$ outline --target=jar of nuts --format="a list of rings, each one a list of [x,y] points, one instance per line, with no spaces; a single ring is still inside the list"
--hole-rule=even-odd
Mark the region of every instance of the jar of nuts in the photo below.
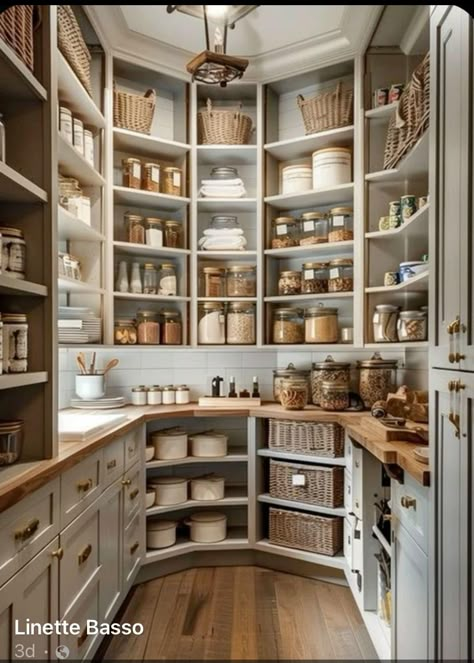
[[[295,295],[301,293],[301,273],[298,271],[289,270],[280,272],[280,275],[278,283],[278,295]]]
[[[331,242],[348,241],[353,240],[353,209],[349,207],[338,207],[330,210],[330,227],[328,237],[328,241]]]
[[[142,171],[142,188],[146,191],[154,192],[155,193],[159,193],[160,189],[160,166],[158,163],[148,162],[143,164]]]
[[[280,400],[281,404],[285,410],[302,410],[307,405],[308,399],[308,385],[307,380],[302,379],[288,378],[290,379],[283,379],[280,394]]]
[[[329,263],[325,262],[310,262],[302,264],[301,294],[320,294],[328,292],[328,271]]]
[[[273,226],[272,247],[273,249],[284,248],[295,246],[299,244],[298,220],[290,216],[283,216],[273,219]]]
[[[350,403],[349,398],[349,387],[347,383],[342,383],[331,381],[323,381],[321,385],[320,407],[325,410],[334,411],[342,411],[348,408]]]
[[[136,321],[133,319],[116,319],[114,325],[114,336],[115,344],[126,345],[135,345],[137,342],[137,334]]]
[[[329,269],[328,292],[353,292],[353,261],[349,258],[339,258],[331,261],[329,265]]]
[[[300,226],[300,237],[299,241],[300,245],[308,245],[324,243],[328,243],[328,220],[326,214],[319,212],[307,212],[302,214]]]
[[[359,381],[359,392],[366,408],[370,409],[375,402],[381,400],[386,400],[387,395],[392,391],[396,381],[396,376],[397,360],[384,360],[379,353],[375,353],[370,359],[357,362],[357,365],[360,370]]]
[[[141,188],[142,171],[141,160],[130,157],[122,160],[122,183],[124,187],[139,189]]]
[[[317,362],[313,363],[311,375],[311,381],[312,401],[314,405],[319,405],[321,398],[321,390],[323,382],[333,382],[341,384],[346,384],[349,389],[350,381],[350,363],[346,362],[340,362],[336,361],[329,354],[323,362]]]
[[[278,344],[296,344],[303,343],[304,339],[304,333],[303,312],[301,309],[293,307],[282,307],[275,310],[273,316],[273,343]]]
[[[163,184],[162,189],[165,194],[177,196],[181,196],[182,184],[182,172],[180,168],[168,166],[163,169]]]
[[[305,310],[305,343],[338,343],[338,309],[326,307],[321,304],[317,306],[310,307]]]
[[[127,211],[124,216],[124,221],[126,229],[127,237],[127,241],[131,243],[140,244],[145,244],[145,224],[144,217],[139,215],[134,214]]]

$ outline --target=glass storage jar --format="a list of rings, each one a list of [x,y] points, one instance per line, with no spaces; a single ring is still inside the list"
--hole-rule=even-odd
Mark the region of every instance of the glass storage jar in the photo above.
[[[375,343],[388,342],[394,342],[398,341],[397,326],[399,307],[391,305],[377,305],[375,308],[372,320],[373,324],[373,339]]]
[[[26,261],[26,244],[23,231],[20,229],[8,227],[0,227],[2,259],[1,258],[2,271],[9,276],[21,280],[25,279]]]
[[[224,268],[210,266],[201,268],[201,281],[200,288],[201,296],[214,298],[225,297],[226,287],[225,268]]]
[[[320,406],[322,409],[332,411],[342,411],[348,408],[350,404],[349,393],[349,385],[345,383],[341,383],[332,381],[323,381],[321,385]]]
[[[278,344],[299,344],[304,342],[304,332],[303,311],[295,307],[282,307],[274,310],[273,315],[273,343]]]
[[[142,171],[141,160],[130,157],[122,160],[122,186],[130,188],[137,189],[141,188]]]
[[[290,247],[298,245],[299,240],[298,223],[298,219],[290,216],[283,216],[273,219],[272,244],[273,249]]]
[[[307,380],[304,380],[292,378],[287,378],[282,381],[280,395],[280,400],[282,407],[286,410],[302,410],[308,404],[308,385]]]
[[[217,345],[221,344],[225,344],[225,315],[223,303],[217,302],[203,302],[199,304],[198,343],[204,345],[213,344]]]
[[[234,215],[227,215],[221,214],[212,216],[210,224],[210,228],[217,230],[230,229],[234,229],[239,228],[238,217]]]
[[[287,368],[273,370],[273,395],[275,401],[280,402],[280,394],[283,380],[288,379],[292,379],[302,381],[306,381],[309,390],[309,383],[310,371],[306,369],[296,369],[293,363],[289,363]]]
[[[299,245],[308,245],[324,243],[328,243],[328,220],[326,214],[314,211],[316,212],[307,212],[302,214],[300,225],[300,232]]]
[[[181,312],[174,310],[162,310],[161,315],[161,343],[164,345],[182,345],[182,323]]]
[[[3,373],[23,373],[28,371],[28,320],[25,314],[2,313],[3,331]]]
[[[163,193],[176,196],[181,196],[182,184],[182,172],[180,168],[168,166],[163,169]]]
[[[0,467],[12,464],[20,459],[22,453],[23,443],[23,436],[24,422],[20,420],[0,420]]]
[[[311,387],[312,401],[314,405],[319,405],[321,398],[321,390],[323,382],[333,382],[341,384],[345,384],[349,389],[350,381],[350,363],[346,362],[336,362],[330,354],[323,362],[316,362],[312,364],[311,379]]]
[[[289,270],[280,272],[278,284],[278,295],[292,295],[301,294],[301,289],[302,285],[301,280],[301,272],[294,270]]]
[[[326,307],[321,304],[314,307],[310,307],[305,310],[305,343],[338,343],[338,309]]]
[[[227,331],[226,338],[227,344],[236,345],[252,345],[256,343],[255,324],[255,304],[247,302],[231,302],[228,307],[226,323]]]
[[[310,262],[302,264],[302,269],[301,294],[320,294],[328,292],[328,269],[329,263],[325,262]]]
[[[158,294],[168,296],[177,296],[177,287],[176,268],[173,263],[164,263],[160,265],[160,269],[158,281]]]
[[[160,341],[160,330],[159,317],[157,311],[143,310],[139,310],[137,314],[137,321],[138,343],[142,345],[159,345]]]
[[[116,319],[114,325],[114,338],[115,344],[126,345],[135,345],[137,342],[137,331],[135,319]]]
[[[359,392],[366,408],[370,409],[375,402],[381,400],[386,400],[388,393],[392,392],[396,383],[396,376],[397,360],[384,360],[379,353],[375,353],[370,359],[357,362],[359,370]]]
[[[164,245],[168,248],[182,248],[183,244],[182,237],[182,227],[180,223],[174,220],[166,220],[164,223]]]
[[[251,265],[235,265],[227,268],[226,277],[226,291],[228,297],[256,297],[256,267]]]
[[[156,268],[154,264],[150,263],[144,263],[143,286],[143,294],[154,295],[158,294],[158,273]]]
[[[148,162],[143,164],[142,169],[142,189],[152,192],[159,193],[160,189],[160,166],[158,163]]]
[[[163,245],[163,224],[161,218],[151,217],[147,217],[145,220],[145,229],[146,244],[152,247],[157,248],[161,248]]]
[[[348,241],[353,240],[353,209],[349,207],[338,207],[330,210],[330,226],[328,240],[330,242]]]
[[[127,241],[131,243],[138,244],[145,244],[145,221],[143,216],[138,215],[128,212],[126,212],[124,216],[124,222],[126,230],[127,237]]]
[[[400,311],[397,328],[398,332],[397,337],[400,342],[422,341],[427,340],[427,317],[425,312],[420,310]]]
[[[328,292],[353,292],[353,261],[349,258],[340,258],[338,259],[331,260],[329,267]]]
[[[235,179],[239,177],[237,168],[229,166],[220,166],[211,168],[210,177],[212,179],[218,180],[222,180]]]

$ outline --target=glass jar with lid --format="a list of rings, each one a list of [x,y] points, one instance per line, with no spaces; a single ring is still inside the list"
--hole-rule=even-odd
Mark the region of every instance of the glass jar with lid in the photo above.
[[[233,229],[239,228],[238,217],[234,215],[229,215],[221,214],[212,216],[210,224],[210,228],[214,230]]]
[[[158,294],[168,296],[177,296],[177,287],[176,268],[173,263],[162,263],[160,267],[158,283]]]
[[[337,207],[330,210],[330,226],[328,240],[330,242],[348,241],[353,240],[353,209],[349,207]]]
[[[3,272],[14,278],[21,280],[25,279],[26,261],[26,244],[23,231],[20,229],[9,227],[0,227],[1,246],[2,256],[1,263]]]
[[[292,378],[284,378],[282,381],[280,393],[280,400],[282,407],[286,410],[302,410],[308,404],[308,384],[306,380]]]
[[[319,404],[322,409],[332,411],[342,411],[348,408],[350,404],[349,391],[349,385],[345,383],[334,381],[323,381],[321,385],[320,400]]]
[[[158,273],[156,268],[154,264],[150,263],[144,263],[143,286],[143,294],[154,295],[158,294]]]
[[[336,361],[329,354],[323,362],[316,362],[312,364],[311,381],[312,403],[319,406],[321,398],[321,390],[323,382],[332,382],[347,385],[348,390],[350,383],[350,363]]]
[[[404,342],[423,341],[427,340],[427,316],[425,312],[421,310],[400,311],[397,327],[398,332],[397,337],[399,341]]]
[[[164,245],[168,248],[182,248],[183,244],[182,232],[182,228],[181,224],[177,221],[173,220],[166,220],[164,223]]]
[[[373,324],[373,339],[375,343],[388,342],[394,342],[398,341],[397,326],[399,307],[391,305],[377,305],[375,308],[372,320]]]
[[[142,169],[142,188],[147,191],[159,193],[160,189],[160,164],[152,162],[148,162],[143,164]]]
[[[278,344],[299,344],[304,342],[304,332],[303,311],[295,307],[281,307],[274,310],[273,315],[273,343]]]
[[[223,180],[234,179],[238,178],[239,176],[237,168],[229,166],[218,166],[211,169],[210,175],[211,179],[219,180]]]
[[[137,342],[137,331],[135,319],[116,319],[114,323],[114,338],[115,344],[124,345],[135,345]]]
[[[137,321],[138,343],[142,345],[159,345],[160,341],[160,331],[159,316],[156,311],[146,310],[139,310],[137,314]]]
[[[122,160],[122,186],[130,188],[137,189],[141,189],[142,169],[141,161],[136,158],[130,157]]]
[[[301,381],[305,382],[309,389],[309,383],[310,371],[306,369],[296,369],[293,363],[289,363],[286,368],[273,370],[273,395],[275,401],[280,402],[280,394],[283,380],[288,379],[292,379],[296,381]]]
[[[225,276],[226,272],[225,268],[210,266],[206,266],[201,269],[200,288],[201,296],[214,298],[225,297],[226,287],[226,281]]]
[[[339,334],[338,329],[338,309],[334,308],[326,307],[321,304],[317,306],[310,307],[305,310],[305,343],[337,343]]]
[[[178,310],[165,309],[161,311],[161,343],[164,345],[182,345],[182,321],[181,314]]]
[[[388,394],[393,391],[396,380],[396,376],[397,360],[384,360],[377,351],[369,360],[358,361],[357,365],[359,369],[359,392],[366,408],[370,409],[375,402],[381,400],[386,400]]]
[[[14,313],[2,313],[3,331],[3,373],[23,373],[28,371],[28,320],[26,314]]]
[[[330,261],[329,268],[328,292],[353,292],[353,261],[349,258],[339,258]]]
[[[301,272],[294,270],[287,270],[280,272],[278,283],[278,295],[294,295],[301,294]]]
[[[145,244],[145,221],[143,216],[131,213],[127,211],[124,215],[124,222],[126,230],[127,240],[128,242],[136,244]]]
[[[227,268],[226,275],[226,292],[228,297],[256,297],[256,267],[252,265],[234,265]]]
[[[271,245],[273,249],[292,247],[298,245],[299,241],[299,228],[298,230],[299,223],[298,219],[290,216],[281,216],[272,220],[273,227],[272,232],[272,241]]]
[[[145,229],[146,245],[156,248],[161,248],[163,245],[163,223],[161,219],[156,217],[146,217],[145,222]]]
[[[204,345],[214,344],[217,345],[225,344],[225,313],[224,304],[220,302],[201,302],[199,306],[198,339],[198,343]]]
[[[301,294],[323,294],[328,292],[328,271],[329,263],[325,262],[306,262],[302,266]]]
[[[163,169],[163,185],[162,189],[165,194],[177,196],[181,196],[182,186],[182,173],[181,169],[177,167],[172,167],[170,166]]]
[[[228,307],[226,324],[227,330],[226,340],[228,344],[235,345],[252,345],[256,343],[255,324],[255,304],[248,302],[231,302]]]
[[[315,211],[313,212],[307,212],[302,214],[300,224],[300,236],[299,241],[300,245],[307,245],[324,243],[328,243],[328,220],[326,214]]]

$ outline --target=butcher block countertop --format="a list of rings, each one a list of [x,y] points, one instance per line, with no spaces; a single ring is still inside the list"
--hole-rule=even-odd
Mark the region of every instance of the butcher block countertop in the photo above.
[[[107,411],[126,415],[127,419],[108,431],[91,438],[86,442],[59,442],[59,454],[54,459],[32,462],[26,462],[10,466],[0,470],[0,512],[15,504],[28,494],[39,488],[89,455],[130,431],[137,426],[148,421],[197,417],[242,417],[276,418],[303,421],[316,421],[337,422],[344,426],[351,438],[365,448],[384,464],[397,465],[423,485],[429,485],[430,472],[428,465],[418,462],[412,452],[416,444],[404,442],[386,442],[377,438],[361,424],[361,419],[372,415],[365,413],[329,413],[311,405],[301,411],[286,411],[277,403],[268,403],[252,408],[201,407],[194,403],[186,405],[154,406],[127,406],[118,410]],[[80,410],[69,410],[77,415]],[[89,415],[93,412],[88,410],[83,413]]]

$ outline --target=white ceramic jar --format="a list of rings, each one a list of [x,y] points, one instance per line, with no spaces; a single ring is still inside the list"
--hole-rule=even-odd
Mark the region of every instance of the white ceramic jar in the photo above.
[[[170,547],[176,543],[176,534],[177,522],[175,521],[161,520],[152,521],[154,520],[148,520],[147,525],[147,548],[156,549]]]
[[[312,171],[312,185],[314,190],[329,188],[351,182],[351,149],[342,147],[333,147],[318,150],[313,153],[312,158],[313,167]]]
[[[225,434],[216,433],[213,431],[207,431],[209,432],[200,433],[190,436],[191,446],[191,455],[197,457],[222,457],[227,455],[227,446],[228,438]]]
[[[172,428],[155,432],[149,437],[155,449],[155,459],[160,460],[169,460],[185,458],[188,454],[188,436],[181,428]]]
[[[165,476],[163,477],[156,477],[151,480],[150,484],[155,490],[155,503],[159,506],[165,506],[179,504],[186,502],[188,498],[187,489],[188,480],[182,477],[170,476]]]
[[[147,405],[162,405],[162,389],[158,385],[154,385],[149,387],[147,391]]]
[[[73,144],[73,126],[72,113],[69,108],[64,106],[60,106],[59,113],[59,120],[60,132],[63,137],[71,144]]]
[[[162,394],[162,404],[165,405],[175,404],[176,402],[176,392],[175,388],[171,385],[170,385],[163,387]]]
[[[198,501],[212,501],[224,499],[225,478],[212,474],[209,475],[195,478],[190,481],[191,489],[191,499]]]
[[[89,129],[84,129],[84,156],[87,161],[95,168],[94,149],[94,141],[92,131],[88,130]]]
[[[190,527],[190,539],[195,542],[202,543],[212,543],[221,541],[225,539],[227,534],[227,518],[224,514],[216,512],[200,512],[192,514],[184,523]]]
[[[311,190],[312,186],[312,169],[310,165],[304,164],[298,164],[285,167],[282,170],[282,194],[287,194],[300,193],[306,191]]]
[[[131,399],[132,405],[136,405],[139,406],[147,404],[147,391],[144,385],[140,385],[131,389]]]
[[[184,385],[180,385],[176,387],[175,400],[176,404],[188,404],[190,401],[190,390],[188,386]]]
[[[149,485],[146,490],[145,506],[146,508],[150,508],[155,505],[155,501],[156,495],[154,487]]]
[[[74,117],[73,120],[73,144],[76,149],[80,154],[84,155],[84,126],[82,121],[78,118]]]

